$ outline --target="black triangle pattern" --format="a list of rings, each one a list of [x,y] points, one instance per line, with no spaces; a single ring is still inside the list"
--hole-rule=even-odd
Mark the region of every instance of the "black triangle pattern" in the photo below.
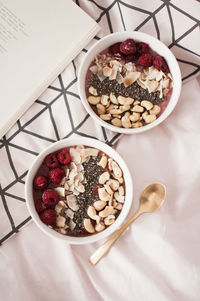
[[[81,129],[88,122],[92,122],[90,116],[85,112],[79,120],[75,122],[70,105],[70,101],[77,101],[78,106],[80,103],[80,98],[77,91],[77,70],[79,66],[79,57],[88,51],[85,47],[82,52],[48,88],[34,104],[3,138],[0,141],[0,160],[7,160],[7,168],[8,172],[4,181],[3,174],[0,178],[0,197],[5,215],[2,217],[7,220],[9,225],[7,233],[3,233],[0,238],[0,245],[4,242],[32,219],[26,211],[27,217],[19,223],[15,222],[15,216],[11,214],[10,206],[8,198],[14,199],[18,202],[24,203],[24,209],[26,212],[25,199],[21,196],[22,191],[17,190],[17,186],[25,185],[25,179],[28,171],[27,169],[33,158],[45,147],[51,143],[75,135],[100,139],[112,146],[120,136],[120,134],[112,133],[101,127],[100,130],[102,137],[97,137]],[[155,9],[151,10],[141,6],[139,2],[128,0],[129,1],[117,0],[112,1],[84,0],[76,0],[75,2],[101,24],[102,30],[99,35],[94,37],[94,41],[99,39],[107,33],[115,32],[117,23],[117,31],[124,30],[130,30],[143,31],[151,22],[154,26],[155,35],[159,40],[162,36],[158,21],[159,15],[165,9],[167,13],[166,17],[168,29],[171,37],[167,45],[173,52],[173,47],[179,47],[188,54],[191,54],[191,60],[187,60],[182,57],[177,57],[177,60],[183,65],[193,67],[193,71],[183,75],[183,81],[191,77],[200,71],[200,65],[193,61],[193,57],[199,58],[198,50],[195,51],[183,46],[182,40],[200,26],[200,21],[182,8],[177,6],[177,1],[169,0],[156,0],[154,5]],[[192,20],[194,24],[181,35],[176,37],[176,32],[172,14],[172,9],[181,15],[187,20]],[[139,23],[130,24],[126,22],[125,10],[134,15],[139,14],[142,16]],[[115,19],[114,9],[118,12],[119,20]],[[61,107],[59,116],[56,110],[57,106]],[[16,158],[13,153],[13,149],[19,154]],[[73,68],[69,78],[68,68]],[[93,16],[95,7],[98,15]],[[26,154],[26,162],[24,163],[24,154]],[[154,0],[151,1],[153,8]],[[62,125],[58,122],[62,120]],[[102,20],[107,21],[102,23]]]

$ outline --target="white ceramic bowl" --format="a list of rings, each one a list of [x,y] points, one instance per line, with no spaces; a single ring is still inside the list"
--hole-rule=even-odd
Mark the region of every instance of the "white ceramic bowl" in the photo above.
[[[147,34],[140,32],[133,31],[129,32],[123,31],[125,32],[118,32],[108,35],[101,39],[92,46],[85,56],[80,67],[78,77],[78,82],[79,94],[81,98],[83,104],[85,108],[92,118],[102,126],[116,132],[128,134],[140,133],[148,130],[158,125],[168,117],[175,107],[178,101],[180,94],[182,84],[181,77],[180,69],[176,59],[173,54],[164,43],[157,39]],[[113,44],[126,40],[128,38],[132,38],[140,42],[144,42],[148,43],[150,47],[160,55],[164,57],[169,67],[171,73],[173,77],[174,85],[171,97],[167,107],[161,115],[152,123],[139,128],[130,129],[120,128],[112,125],[107,122],[103,121],[93,110],[87,100],[85,90],[85,79],[87,71],[95,55],[99,53]]]
[[[31,216],[39,228],[52,237],[60,239],[65,241],[71,244],[83,244],[95,242],[106,237],[115,231],[125,219],[128,213],[131,206],[132,200],[133,190],[132,179],[130,173],[126,164],[119,154],[112,148],[104,143],[94,139],[88,138],[78,137],[80,138],[66,139],[62,140],[55,143],[51,145],[39,154],[33,163],[29,170],[26,181],[25,186],[25,191],[26,203]],[[110,226],[101,232],[99,233],[84,237],[74,237],[63,235],[50,228],[41,221],[35,207],[34,203],[32,186],[35,175],[38,169],[47,155],[60,149],[75,145],[83,145],[87,146],[94,147],[104,152],[109,156],[113,158],[118,163],[121,168],[123,172],[125,183],[125,189],[126,193],[125,202],[122,210],[115,222]]]

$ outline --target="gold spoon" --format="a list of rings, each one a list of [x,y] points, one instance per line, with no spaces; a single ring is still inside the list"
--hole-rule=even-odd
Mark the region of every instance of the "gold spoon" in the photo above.
[[[109,250],[115,242],[131,223],[138,217],[142,214],[145,213],[153,212],[159,208],[160,208],[164,201],[166,194],[166,189],[164,185],[163,184],[155,183],[156,184],[151,184],[145,188],[140,197],[140,204],[139,208],[135,214],[123,225],[122,224],[121,228],[114,232],[108,240],[99,248],[95,251],[95,252],[89,259],[90,262],[95,265]]]

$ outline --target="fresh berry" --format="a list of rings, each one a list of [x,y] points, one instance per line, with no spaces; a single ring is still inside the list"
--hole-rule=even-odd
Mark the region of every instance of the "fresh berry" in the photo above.
[[[54,168],[58,167],[58,160],[55,154],[50,154],[45,158],[45,162],[48,168]]]
[[[38,190],[42,190],[46,188],[48,184],[48,181],[46,177],[44,176],[37,176],[34,180],[34,188]]]
[[[148,44],[143,42],[140,42],[136,44],[137,52],[141,54],[143,53],[147,53],[149,50],[149,45]]]
[[[120,46],[120,52],[126,55],[133,54],[136,52],[136,47],[135,43],[133,39],[127,39],[127,40],[121,43]]]
[[[127,63],[128,62],[133,62],[137,61],[140,55],[140,54],[136,52],[137,53],[128,55],[125,57]]]
[[[43,202],[42,199],[40,199],[36,202],[35,207],[37,212],[40,213],[42,212],[49,207],[49,205]]]
[[[63,169],[58,167],[59,168],[51,169],[49,171],[48,176],[51,181],[52,182],[58,184],[60,183],[65,174],[64,170]]]
[[[154,67],[160,71],[160,70],[164,72],[169,72],[169,69],[167,64],[164,58],[163,57],[158,55],[159,56],[156,56],[153,62]]]
[[[42,195],[42,199],[45,204],[50,205],[54,205],[58,203],[59,199],[58,195],[55,191],[51,189],[48,189],[44,191]]]
[[[143,54],[139,57],[139,61],[140,65],[147,67],[151,66],[153,62],[153,56],[151,54],[145,53]]]
[[[56,218],[56,212],[52,209],[48,209],[44,211],[40,214],[40,218],[42,222],[48,225],[50,225],[55,224]]]
[[[120,47],[121,43],[119,42],[117,43],[116,43],[110,46],[109,48],[109,52],[113,54],[121,53],[120,52]]]
[[[71,160],[71,158],[68,150],[65,148],[66,149],[62,149],[58,154],[58,159],[61,164],[64,165],[68,164]]]

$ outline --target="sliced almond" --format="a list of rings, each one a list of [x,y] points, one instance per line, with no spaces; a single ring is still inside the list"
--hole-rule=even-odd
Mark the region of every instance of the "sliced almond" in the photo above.
[[[60,228],[63,228],[65,224],[66,219],[62,216],[58,216],[56,219],[56,226]]]

